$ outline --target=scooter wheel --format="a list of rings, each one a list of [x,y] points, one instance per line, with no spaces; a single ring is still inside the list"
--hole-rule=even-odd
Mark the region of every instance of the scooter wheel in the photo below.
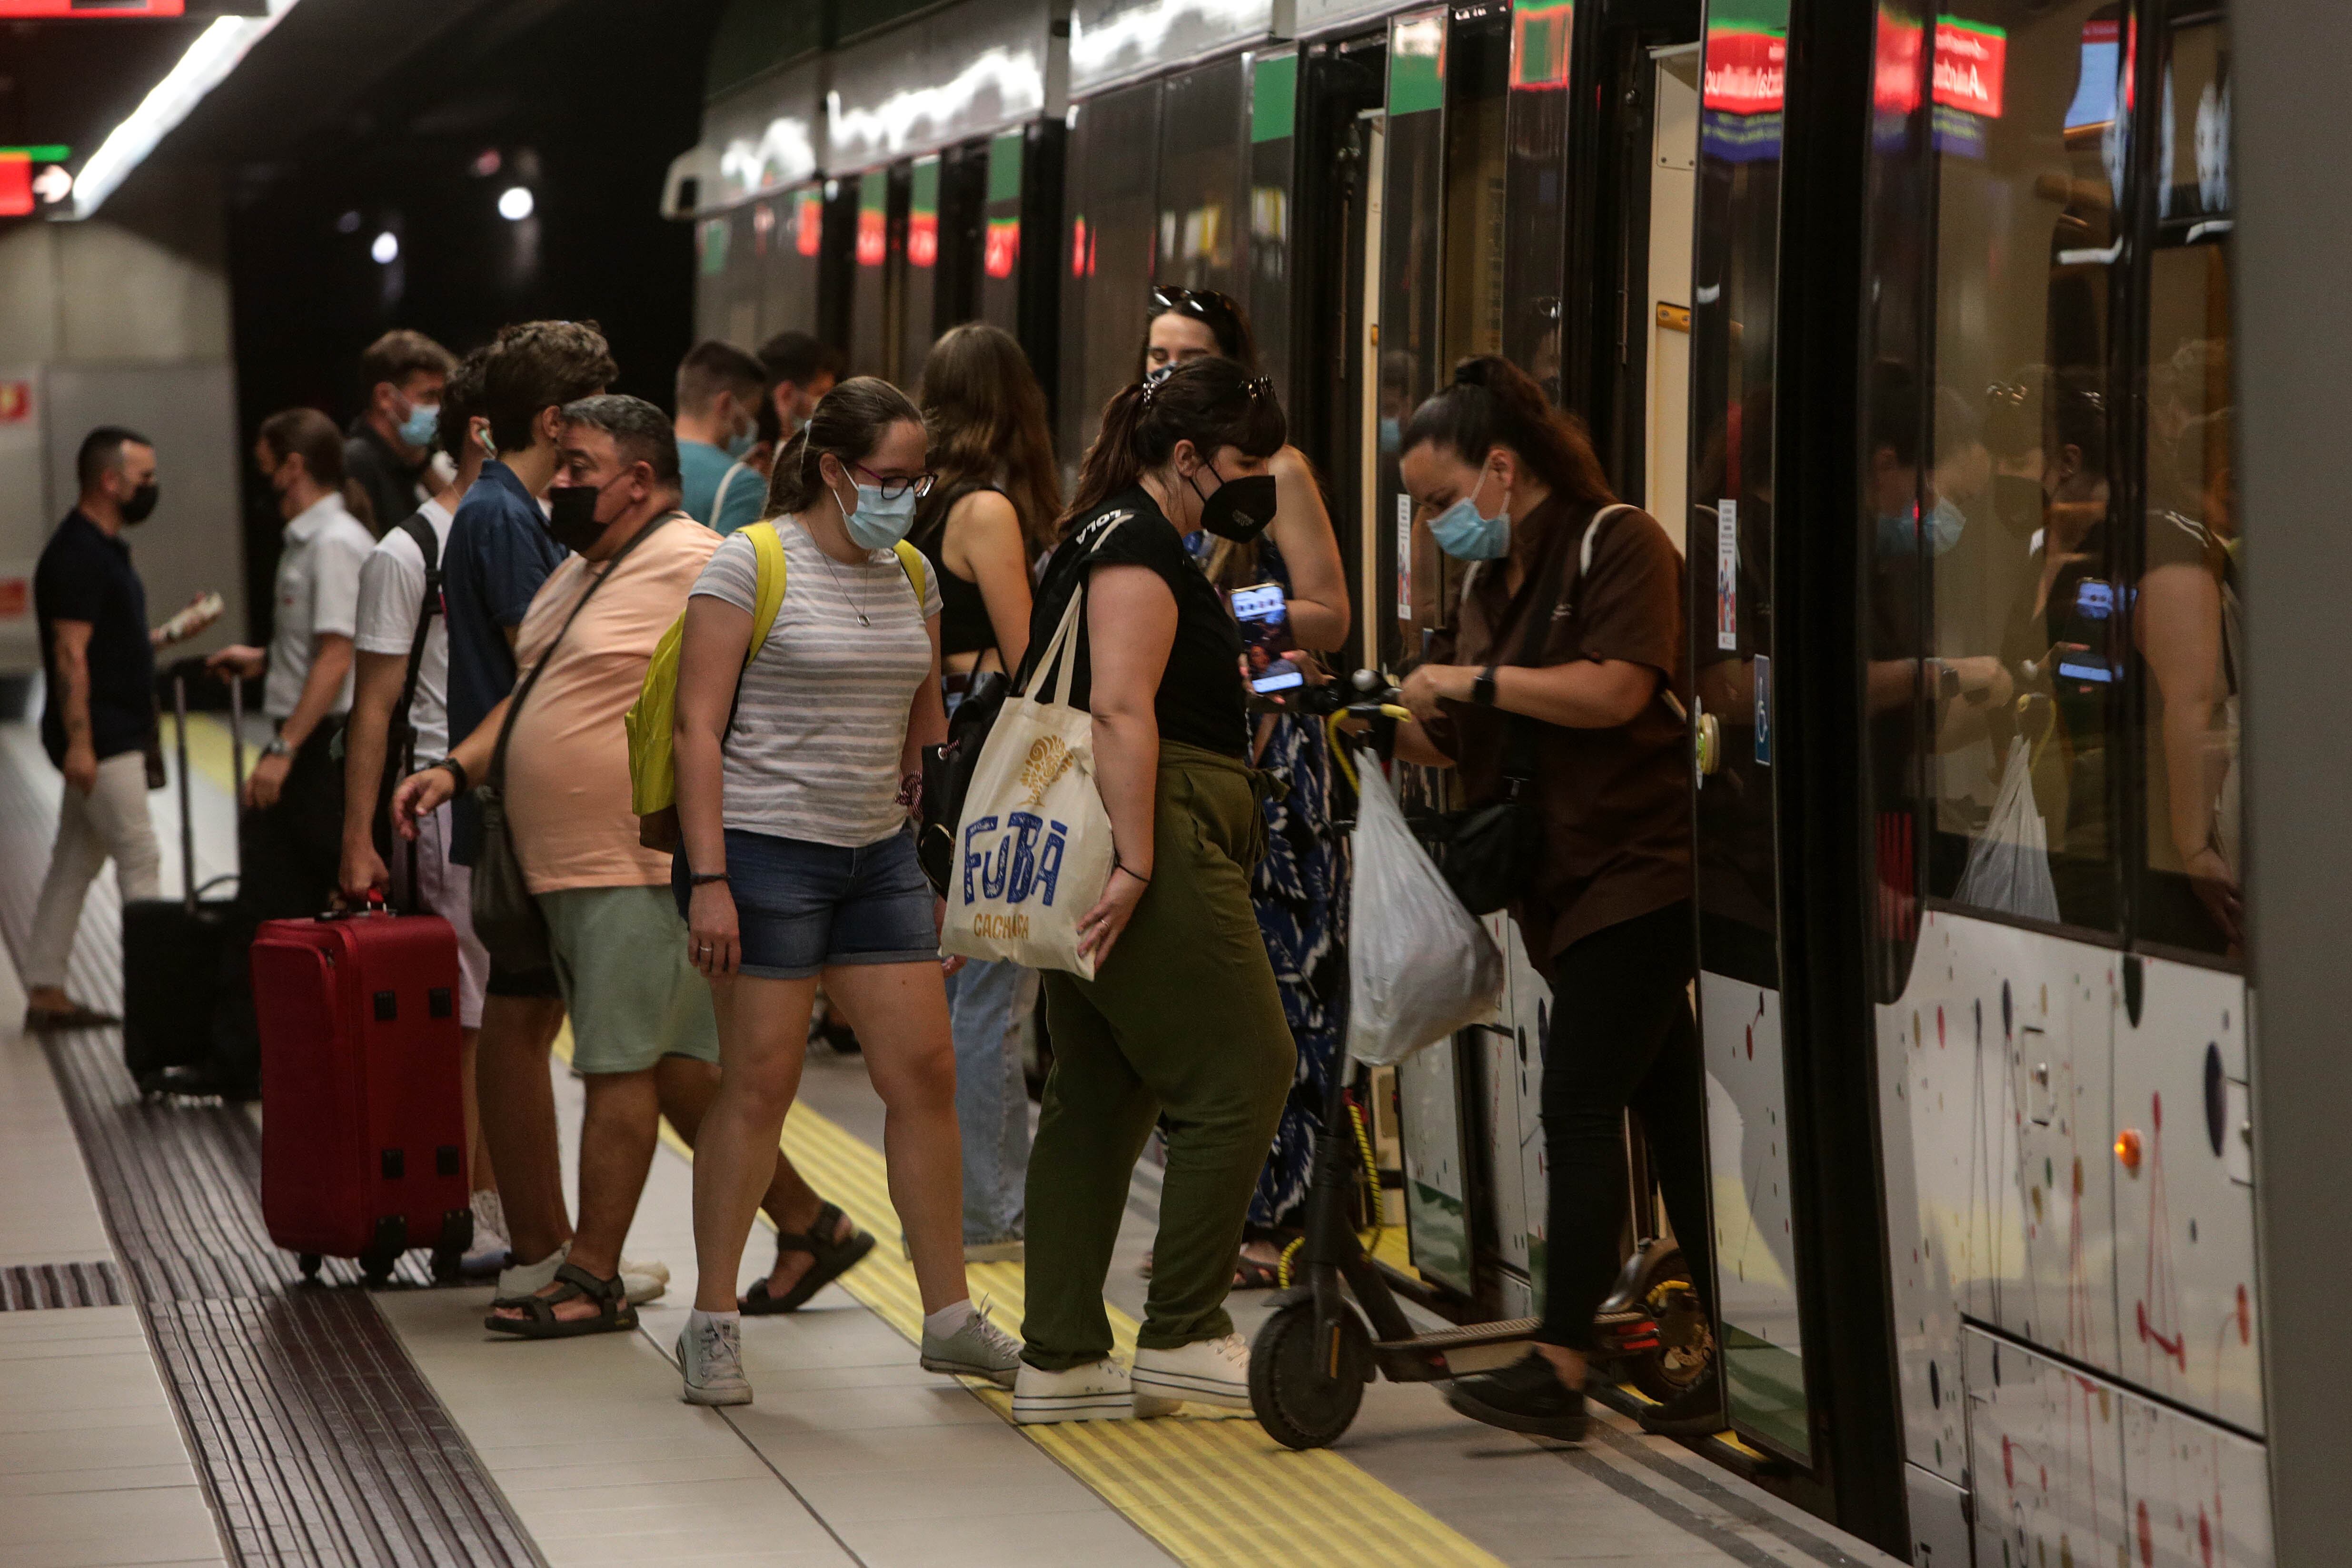
[[[1369,1336],[1355,1309],[1342,1304],[1335,1335],[1318,1331],[1313,1300],[1298,1300],[1275,1312],[1259,1330],[1251,1350],[1250,1387],[1253,1409],[1265,1430],[1277,1441],[1296,1451],[1328,1447],[1343,1435],[1354,1420],[1374,1370]]]

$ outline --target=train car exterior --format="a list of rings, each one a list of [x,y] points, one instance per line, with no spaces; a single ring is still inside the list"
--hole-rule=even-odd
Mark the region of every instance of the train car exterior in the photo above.
[[[1020,124],[1022,259],[1048,258],[1007,308],[1040,367],[1056,372],[1064,460],[1074,464],[1106,396],[1133,377],[1151,282],[1223,289],[1251,310],[1301,446],[1323,470],[1357,600],[1360,662],[1403,668],[1459,590],[1395,476],[1397,425],[1465,353],[1505,353],[1590,424],[1614,481],[1685,545],[1693,668],[1700,1023],[1708,1089],[1711,1283],[1731,1436],[1710,1450],[1843,1526],[1919,1563],[2271,1563],[2311,1517],[2309,1466],[2273,1451],[2284,1409],[2314,1417],[2276,1373],[2282,1279],[2313,1277],[2279,1248],[2278,1173],[2261,1131],[2305,1068],[2269,1053],[2247,958],[2274,887],[2310,888],[2256,832],[2262,663],[2238,476],[2249,408],[2283,395],[2252,378],[2238,226],[2284,223],[2241,174],[2237,110],[2263,87],[2232,34],[2293,0],[1976,0],[1940,15],[1860,0],[1484,0],[1413,7],[1352,0],[1079,0],[1064,9],[972,0],[810,62],[805,162],[763,128],[701,212],[704,324],[739,338],[811,322],[867,369],[911,383],[947,281],[960,180],[999,198],[996,154]],[[1415,1267],[1460,1311],[1500,1318],[1537,1310],[1545,1226],[1538,1086],[1552,997],[1499,919],[1513,962],[1499,1015],[1400,1070],[1405,1211]],[[940,93],[1034,12],[1045,42],[1043,99],[915,133],[909,91]],[[784,319],[733,269],[762,204],[791,197],[805,275]],[[739,104],[714,102],[704,158],[751,135]],[[2271,255],[2273,300],[2296,274]]]

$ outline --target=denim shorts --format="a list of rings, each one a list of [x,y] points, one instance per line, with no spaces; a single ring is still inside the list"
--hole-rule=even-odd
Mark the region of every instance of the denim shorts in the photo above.
[[[815,976],[826,966],[931,962],[939,957],[933,892],[919,864],[913,837],[907,831],[856,849],[729,828],[725,834],[730,887],[737,910],[741,952],[740,973],[759,978],[799,979]],[[674,857],[673,887],[682,915],[690,906],[690,866],[683,851]]]

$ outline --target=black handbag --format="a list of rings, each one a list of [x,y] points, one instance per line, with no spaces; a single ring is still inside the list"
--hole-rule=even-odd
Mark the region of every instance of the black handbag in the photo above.
[[[1501,799],[1441,815],[1425,831],[1433,859],[1467,910],[1477,917],[1490,914],[1518,899],[1533,879],[1542,862],[1544,837],[1540,814],[1531,797],[1539,721],[1524,715],[1507,714]],[[1558,605],[1560,576],[1571,550],[1560,540],[1545,561],[1515,662],[1521,667],[1539,666],[1553,616],[1543,606]],[[1580,590],[1601,521],[1612,512],[1631,508],[1622,503],[1595,511],[1580,532],[1575,587]]]
[[[1004,672],[992,670],[973,674],[963,699],[950,718],[946,743],[922,748],[922,795],[917,844],[919,865],[940,897],[948,896],[956,866],[956,841],[965,800],[982,751],[1012,687]]]
[[[527,677],[514,692],[486,777],[473,792],[480,812],[481,838],[471,871],[470,910],[476,935],[499,969],[518,974],[541,972],[552,966],[550,931],[520,862],[503,798],[507,751],[515,720],[570,628],[598,588],[615,575],[628,553],[677,513],[653,520],[624,546],[603,574],[593,579]]]

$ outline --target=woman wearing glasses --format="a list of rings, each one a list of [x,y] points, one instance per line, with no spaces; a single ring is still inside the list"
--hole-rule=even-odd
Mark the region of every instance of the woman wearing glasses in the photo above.
[[[1298,1049],[1298,1073],[1252,1202],[1246,1238],[1236,1266],[1236,1288],[1273,1288],[1278,1281],[1279,1252],[1299,1231],[1321,1106],[1346,1034],[1345,921],[1349,883],[1343,845],[1328,816],[1331,765],[1322,724],[1313,716],[1268,713],[1258,718],[1253,734],[1253,762],[1282,784],[1265,805],[1270,848],[1251,877],[1253,902]],[[1267,583],[1280,585],[1292,631],[1286,647],[1329,653],[1344,647],[1350,626],[1349,601],[1336,536],[1313,468],[1296,447],[1286,444],[1268,463],[1277,485],[1272,526],[1254,542],[1194,534],[1192,550],[1219,590],[1227,593]],[[1245,313],[1227,295],[1163,286],[1154,289],[1142,371],[1147,378],[1204,357],[1230,359],[1255,374],[1256,349]]]
[[[722,1079],[698,1141],[694,1205],[699,1285],[678,1349],[688,1401],[716,1405],[751,1401],[740,1357],[740,1314],[792,1310],[860,1255],[819,1226],[779,1244],[812,1252],[814,1263],[785,1296],[734,1294],[755,1205],[773,1170],[781,1125],[797,1090],[818,980],[856,1021],[874,1086],[885,1103],[889,1188],[908,1243],[926,1317],[919,1359],[926,1369],[1013,1382],[1018,1347],[971,1308],[964,1278],[955,1069],[931,894],[908,827],[923,746],[943,740],[938,583],[901,544],[929,482],[921,418],[901,392],[877,378],[854,378],[833,389],[775,462],[765,517],[783,547],[784,591],[767,637],[747,665],[760,587],[759,528],[728,536],[690,591],[681,648],[675,735],[680,838],[673,881],[689,928],[690,955],[710,980],[721,1038]]]

